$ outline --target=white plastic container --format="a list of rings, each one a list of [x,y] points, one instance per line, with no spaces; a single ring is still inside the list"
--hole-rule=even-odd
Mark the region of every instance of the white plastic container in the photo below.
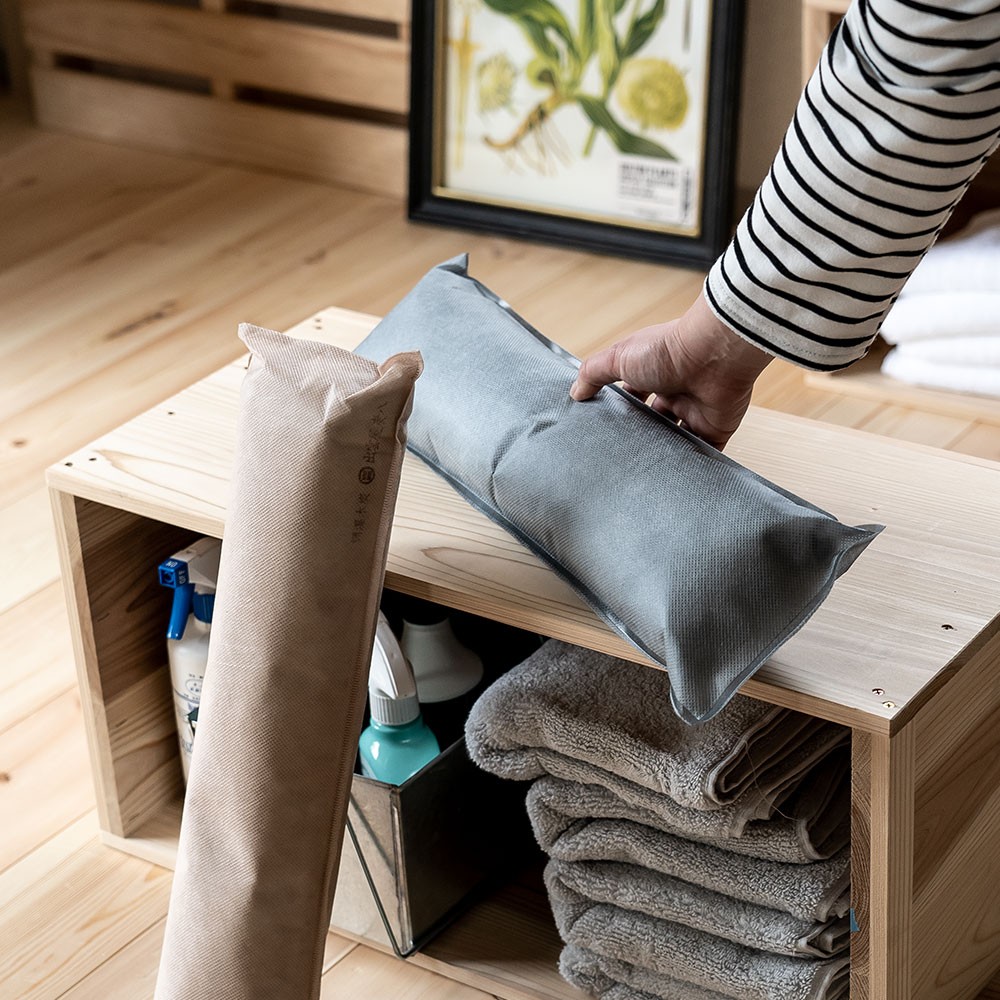
[[[183,775],[186,783],[188,777],[208,654],[211,628],[211,622],[202,622],[192,613],[181,639],[167,639],[168,657]]]
[[[470,693],[483,679],[483,664],[479,656],[461,644],[455,636],[449,618],[430,624],[420,624],[404,621],[401,643],[403,653],[412,666],[420,704],[425,705],[451,701]]]
[[[208,657],[215,592],[222,542],[211,538],[202,538],[192,546],[178,553],[159,565],[159,583],[175,591],[170,621],[167,630],[167,649],[183,776],[186,784],[189,773],[205,671]]]

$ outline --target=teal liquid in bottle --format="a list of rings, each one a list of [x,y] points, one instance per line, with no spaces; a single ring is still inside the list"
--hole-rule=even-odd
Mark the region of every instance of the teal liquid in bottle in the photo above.
[[[375,721],[374,710],[371,723],[361,735],[359,746],[362,774],[385,783],[398,785],[402,783],[439,755],[440,749],[436,738],[419,715],[410,722],[394,725]]]
[[[359,739],[359,753],[363,776],[391,784],[401,784],[441,753],[438,741],[421,716],[412,668],[404,656],[386,618],[380,612],[372,657],[369,684],[369,699],[371,707],[371,721]]]

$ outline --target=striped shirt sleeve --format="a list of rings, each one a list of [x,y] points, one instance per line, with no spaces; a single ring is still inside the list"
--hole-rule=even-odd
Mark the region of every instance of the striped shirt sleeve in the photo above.
[[[856,0],[835,30],[805,90],[773,164],[728,248],[712,267],[705,284],[705,296],[715,313],[737,333],[770,353],[816,370],[842,369],[865,354],[891,304],[1000,138],[1000,4],[989,0]]]

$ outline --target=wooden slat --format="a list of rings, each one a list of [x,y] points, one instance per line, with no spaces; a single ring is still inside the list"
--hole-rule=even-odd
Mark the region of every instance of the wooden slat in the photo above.
[[[99,674],[97,670],[93,623],[89,615],[89,608],[75,499],[71,496],[52,491],[50,495],[54,517],[61,568],[78,681],[78,689],[99,821],[102,829],[120,833],[122,829],[116,800],[105,713]]]
[[[189,531],[78,500],[74,504],[81,549],[80,573],[86,588],[86,613],[92,623],[93,655],[80,665],[94,696],[102,700],[97,715],[105,730],[96,736],[105,742],[94,761],[111,758],[107,784],[115,800],[108,802],[109,812],[117,810],[118,831],[126,836],[176,793],[181,786],[169,683],[164,667],[166,660],[164,622],[169,614],[170,595],[156,582],[156,564],[194,540]]]
[[[977,422],[971,425],[966,432],[953,441],[950,446],[954,450],[964,453],[981,457],[994,461],[1000,462],[1000,428],[997,424]]]
[[[806,84],[817,66],[820,56],[841,11],[833,13],[826,4],[808,2],[803,4],[801,34],[802,84]],[[830,0],[833,6],[837,6],[838,0]]]
[[[558,975],[558,956],[562,947],[544,890],[537,880],[526,884],[511,884],[477,905],[460,921],[448,928],[413,959],[416,963],[436,971],[441,971],[470,985],[507,1000],[578,1000],[581,993]]]
[[[947,448],[968,430],[971,422],[966,417],[925,412],[904,406],[890,405],[882,408],[860,427],[866,431],[942,448]]]
[[[264,257],[263,249],[291,226],[293,233],[328,202],[309,184],[285,188],[278,178],[256,179],[237,172],[223,171],[158,200],[114,226],[98,228],[0,275],[0,296],[7,305],[0,356],[9,380],[0,398],[0,421],[26,409],[32,399],[60,393],[98,368],[138,351],[144,345],[196,318],[206,306],[205,267],[212,267],[220,279],[232,281],[235,295],[254,287],[268,271],[248,273],[245,256]],[[44,363],[28,358],[21,348],[32,339],[49,347]],[[67,280],[66,269],[72,260],[79,268],[77,281]],[[239,352],[233,329],[226,332],[234,345],[230,357]],[[111,275],[118,277],[116,286],[108,283]]]
[[[64,693],[0,735],[0,816],[4,817],[3,832],[0,838],[0,871],[27,854],[39,843],[54,835],[94,807],[94,800],[87,778],[88,765],[79,694],[75,689]]]
[[[61,996],[60,1000],[148,1000],[152,998],[158,969],[166,919],[161,919],[130,941]],[[327,939],[324,958],[324,970],[329,970],[358,946],[355,943],[331,933]]]
[[[926,984],[921,995],[931,1000],[953,1000],[975,995],[1000,967],[1000,900],[995,889],[1000,879],[1000,857],[995,848],[1000,839],[1000,632],[1000,628],[976,644],[976,650],[953,669],[939,692],[922,708],[908,727],[916,733],[914,869],[914,981]]]
[[[378,20],[404,25],[408,25],[410,20],[410,4],[405,0],[293,0],[288,6],[303,8],[348,16]],[[277,0],[278,6],[286,6],[284,0]]]
[[[34,130],[33,140],[13,150],[0,133],[0,146],[6,150],[3,159],[3,218],[6,231],[18,234],[17,240],[0,240],[0,273],[104,224],[111,217],[126,216],[157,198],[194,182],[210,168],[196,162],[165,158],[145,151],[111,147],[102,143]]]
[[[0,613],[0,648],[3,652],[4,664],[0,679],[0,734],[77,685],[61,582],[55,581],[12,608]]]
[[[124,144],[214,160],[246,164],[401,198],[406,192],[406,131],[393,127],[241,103],[62,70],[35,70],[32,75],[38,121],[44,126]]]
[[[134,685],[106,705],[111,754],[116,778],[116,786],[123,833],[128,836],[162,808],[164,802],[173,801],[180,792],[181,776],[178,755],[177,731],[168,673],[165,667]]]
[[[231,80],[213,74],[211,80],[212,92],[214,96],[224,99],[231,99],[235,97],[235,88]],[[216,13],[222,13],[226,11],[228,6],[228,0],[199,0],[199,5],[203,10]]]
[[[845,14],[850,6],[851,0],[803,0],[803,10],[807,8],[824,11],[839,15]]]
[[[11,93],[22,105],[27,106],[30,99],[28,72],[28,58],[23,45],[23,32],[19,7],[21,0],[6,0],[0,7],[0,44],[5,52]]]
[[[674,317],[662,314],[664,299],[676,295],[693,299],[705,276],[696,272],[668,271],[659,265],[636,263],[627,269],[610,267],[606,258],[593,256],[578,263],[570,280],[563,284],[564,294],[554,296],[550,287],[540,287],[530,294],[517,297],[517,308],[531,323],[558,342],[572,346],[573,351],[584,357],[611,341],[646,324],[640,318],[655,310],[661,321]],[[572,297],[573,307],[567,309],[566,300]],[[472,261],[474,273],[478,273],[478,262]]]
[[[913,789],[915,744],[913,727],[906,727],[892,738],[872,735],[868,741],[868,760],[870,768],[870,794],[868,934],[868,972],[869,996],[874,1000],[911,1000],[913,947],[912,906],[914,809]]]
[[[887,349],[885,345],[877,344],[868,356],[842,372],[829,374],[809,372],[805,375],[807,384],[813,387],[846,395],[920,410],[926,413],[979,421],[995,425],[1000,424],[1000,398],[932,389],[908,384],[882,374],[879,367]]]
[[[55,866],[34,886],[18,895],[0,914],[0,980],[7,995],[23,1000],[50,1000],[61,995],[165,915],[170,887],[169,874],[137,859],[106,850],[94,839]]]
[[[394,958],[363,947],[358,947],[336,964],[323,976],[320,994],[321,1000],[338,1000],[345,997],[390,997],[399,1000],[496,1000],[490,995],[451,979],[444,979],[411,963],[402,963]]]
[[[45,840],[38,841],[36,846],[17,862],[0,872],[0,915],[19,896],[32,892],[34,887],[44,880],[52,870],[96,838],[99,831],[95,810],[90,810],[64,828]]]
[[[858,428],[864,425],[881,408],[882,404],[873,400],[866,400],[838,395],[830,405],[821,413],[821,418],[824,423],[831,423],[847,427]]]
[[[0,615],[24,599],[46,587],[58,578],[59,567],[51,518],[44,486],[36,479],[38,486],[21,498],[4,497],[5,489],[0,485],[0,502],[11,501],[0,508],[0,551],[2,555],[3,571],[0,575]]]
[[[871,991],[870,957],[872,942],[871,905],[871,886],[873,875],[873,860],[871,846],[872,816],[872,745],[875,737],[868,733],[856,730],[852,734],[851,758],[851,908],[859,929],[850,935],[850,996],[856,1000],[876,1000]]]
[[[82,977],[71,988],[61,995],[60,1000],[149,1000],[153,997],[161,952],[165,923],[164,917],[153,924],[127,943],[92,971]]]
[[[162,625],[165,606],[155,591],[155,565],[159,560],[189,543],[192,533],[112,509],[105,510],[63,494],[52,493],[71,629],[97,803],[102,829],[125,836],[146,813],[174,795],[181,776],[162,761],[167,749],[161,732],[155,744],[160,756],[151,768],[143,755],[136,768],[127,730],[121,727],[127,716],[116,699],[131,692],[161,666],[164,659]],[[142,810],[133,804],[134,795],[144,804]],[[161,699],[156,713],[166,712]],[[149,792],[151,782],[158,794]]]
[[[39,50],[214,79],[398,113],[408,112],[408,44],[399,40],[258,18],[128,0],[24,0],[23,15],[27,45]]]

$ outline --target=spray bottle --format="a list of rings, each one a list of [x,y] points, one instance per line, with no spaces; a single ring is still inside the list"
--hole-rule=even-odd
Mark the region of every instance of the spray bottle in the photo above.
[[[211,538],[201,538],[190,547],[175,554],[158,566],[159,583],[174,590],[172,610],[167,632],[167,647],[184,780],[187,781],[207,660],[221,548],[221,541]]]
[[[369,697],[371,709],[371,722],[361,735],[359,746],[362,774],[385,783],[399,785],[440,754],[438,741],[422,719],[412,669],[404,656],[385,616],[380,611],[376,633],[369,679]]]

